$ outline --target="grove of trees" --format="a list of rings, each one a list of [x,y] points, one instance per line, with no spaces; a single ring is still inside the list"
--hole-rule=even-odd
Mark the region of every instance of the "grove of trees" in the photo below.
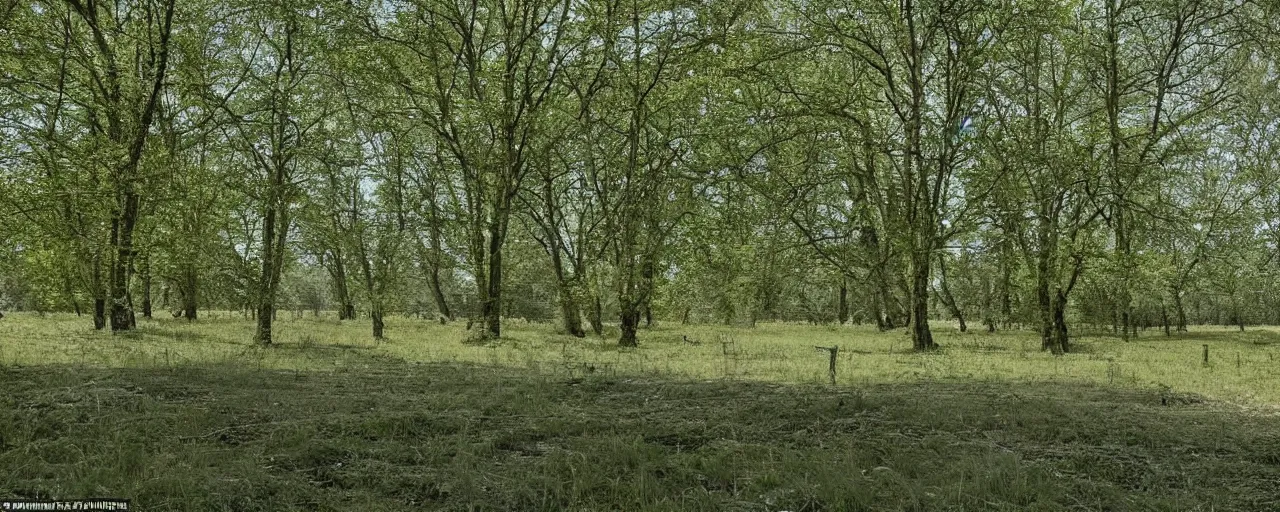
[[[374,338],[384,337],[384,316],[396,312],[438,322],[465,321],[478,338],[501,337],[508,318],[555,321],[567,336],[602,335],[615,324],[619,345],[634,346],[654,321],[753,325],[759,321],[853,322],[909,331],[917,351],[935,347],[929,322],[956,321],[961,329],[1035,328],[1048,351],[1065,353],[1081,327],[1130,339],[1149,327],[1171,336],[1193,324],[1280,324],[1280,4],[1257,0],[455,0],[0,0],[0,309],[74,312],[99,329],[134,330],[137,317],[168,314],[195,322],[208,309],[237,311],[257,321],[256,343],[272,344],[275,317],[334,311],[344,321],[369,321]]]

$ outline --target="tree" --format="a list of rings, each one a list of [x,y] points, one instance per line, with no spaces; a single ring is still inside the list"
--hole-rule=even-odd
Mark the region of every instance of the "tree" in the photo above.
[[[437,143],[449,157],[448,165],[456,166],[465,198],[467,218],[467,253],[475,282],[486,336],[497,337],[501,334],[502,253],[515,201],[529,168],[528,161],[540,139],[548,98],[552,97],[567,49],[561,46],[571,13],[567,0],[494,0],[467,4],[422,0],[395,6],[389,17],[367,5],[363,20],[369,33],[387,46],[383,56],[407,105],[419,121],[435,135]]]
[[[238,11],[237,25],[245,31],[225,41],[239,50],[230,52],[239,58],[240,73],[246,80],[244,88],[236,91],[234,98],[221,104],[226,116],[223,125],[224,136],[238,150],[240,163],[256,170],[259,174],[248,181],[245,193],[255,200],[260,210],[260,243],[256,257],[260,266],[252,296],[257,319],[255,341],[266,346],[273,342],[272,325],[277,306],[276,302],[295,206],[301,193],[298,186],[312,132],[331,116],[316,100],[320,84],[314,56],[317,51],[316,31],[325,13],[323,8],[311,9],[301,5],[287,3],[252,7]],[[233,89],[233,84],[214,84],[214,88]]]

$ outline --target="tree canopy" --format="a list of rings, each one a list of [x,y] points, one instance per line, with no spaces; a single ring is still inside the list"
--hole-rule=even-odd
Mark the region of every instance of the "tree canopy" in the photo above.
[[[856,322],[909,331],[917,351],[934,348],[930,322],[955,321],[961,330],[1033,327],[1053,353],[1069,352],[1075,329],[1110,331],[1126,340],[1155,325],[1170,336],[1193,323],[1245,325],[1280,322],[1280,5],[1250,0],[925,1],[657,0],[280,0],[264,3],[239,0],[11,0],[0,9],[0,308],[82,312],[100,329],[127,331],[156,307],[196,322],[199,309],[232,309],[257,318],[256,341],[269,345],[277,312],[336,310],[342,320],[369,318],[374,338],[384,337],[384,314],[414,314],[447,323],[463,316],[479,338],[501,337],[504,318],[556,321],[570,336],[601,335],[616,321],[619,345],[635,346],[653,321],[754,325],[758,321]]]

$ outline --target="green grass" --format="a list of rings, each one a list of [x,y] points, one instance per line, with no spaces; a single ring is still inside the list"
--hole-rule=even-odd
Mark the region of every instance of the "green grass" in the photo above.
[[[366,324],[282,317],[278,346],[266,350],[250,345],[251,323],[226,313],[193,324],[167,319],[144,323],[136,333],[120,336],[94,332],[73,315],[11,315],[0,321],[0,497],[129,496],[141,510],[1037,510],[1277,510],[1280,502],[1280,334],[1206,329],[1168,339],[1152,331],[1133,343],[1098,337],[1078,340],[1079,353],[1056,357],[1039,352],[1033,333],[961,333],[939,329],[942,352],[913,355],[906,335],[858,328],[764,324],[755,329],[670,325],[643,332],[639,349],[618,350],[610,339],[557,336],[552,326],[508,322],[506,339],[486,345],[465,345],[462,327],[398,318],[389,321],[387,341],[373,344]],[[840,345],[838,386],[827,386],[827,357],[813,346]],[[1203,344],[1210,345],[1211,365],[1200,362]],[[682,334],[702,343],[684,345]]]

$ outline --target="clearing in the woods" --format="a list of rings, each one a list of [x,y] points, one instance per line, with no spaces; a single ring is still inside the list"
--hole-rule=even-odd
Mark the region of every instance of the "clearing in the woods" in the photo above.
[[[859,328],[763,324],[755,329],[664,326],[642,332],[640,348],[619,350],[612,339],[567,339],[545,325],[512,323],[505,340],[469,346],[460,327],[396,318],[388,323],[389,340],[374,344],[361,323],[281,318],[277,347],[252,346],[252,323],[228,314],[191,324],[175,320],[144,322],[136,333],[115,336],[94,332],[72,316],[15,314],[0,322],[0,497],[63,498],[110,496],[132,498],[138,510],[241,511],[334,510],[1280,510],[1280,335],[1261,329],[1240,333],[1208,328],[1168,338],[1154,331],[1129,344],[1109,337],[1080,337],[1073,354],[1057,357],[1040,352],[1034,333],[939,333],[942,351],[912,354],[907,336]],[[835,386],[829,384],[827,355],[813,347],[840,345]]]

